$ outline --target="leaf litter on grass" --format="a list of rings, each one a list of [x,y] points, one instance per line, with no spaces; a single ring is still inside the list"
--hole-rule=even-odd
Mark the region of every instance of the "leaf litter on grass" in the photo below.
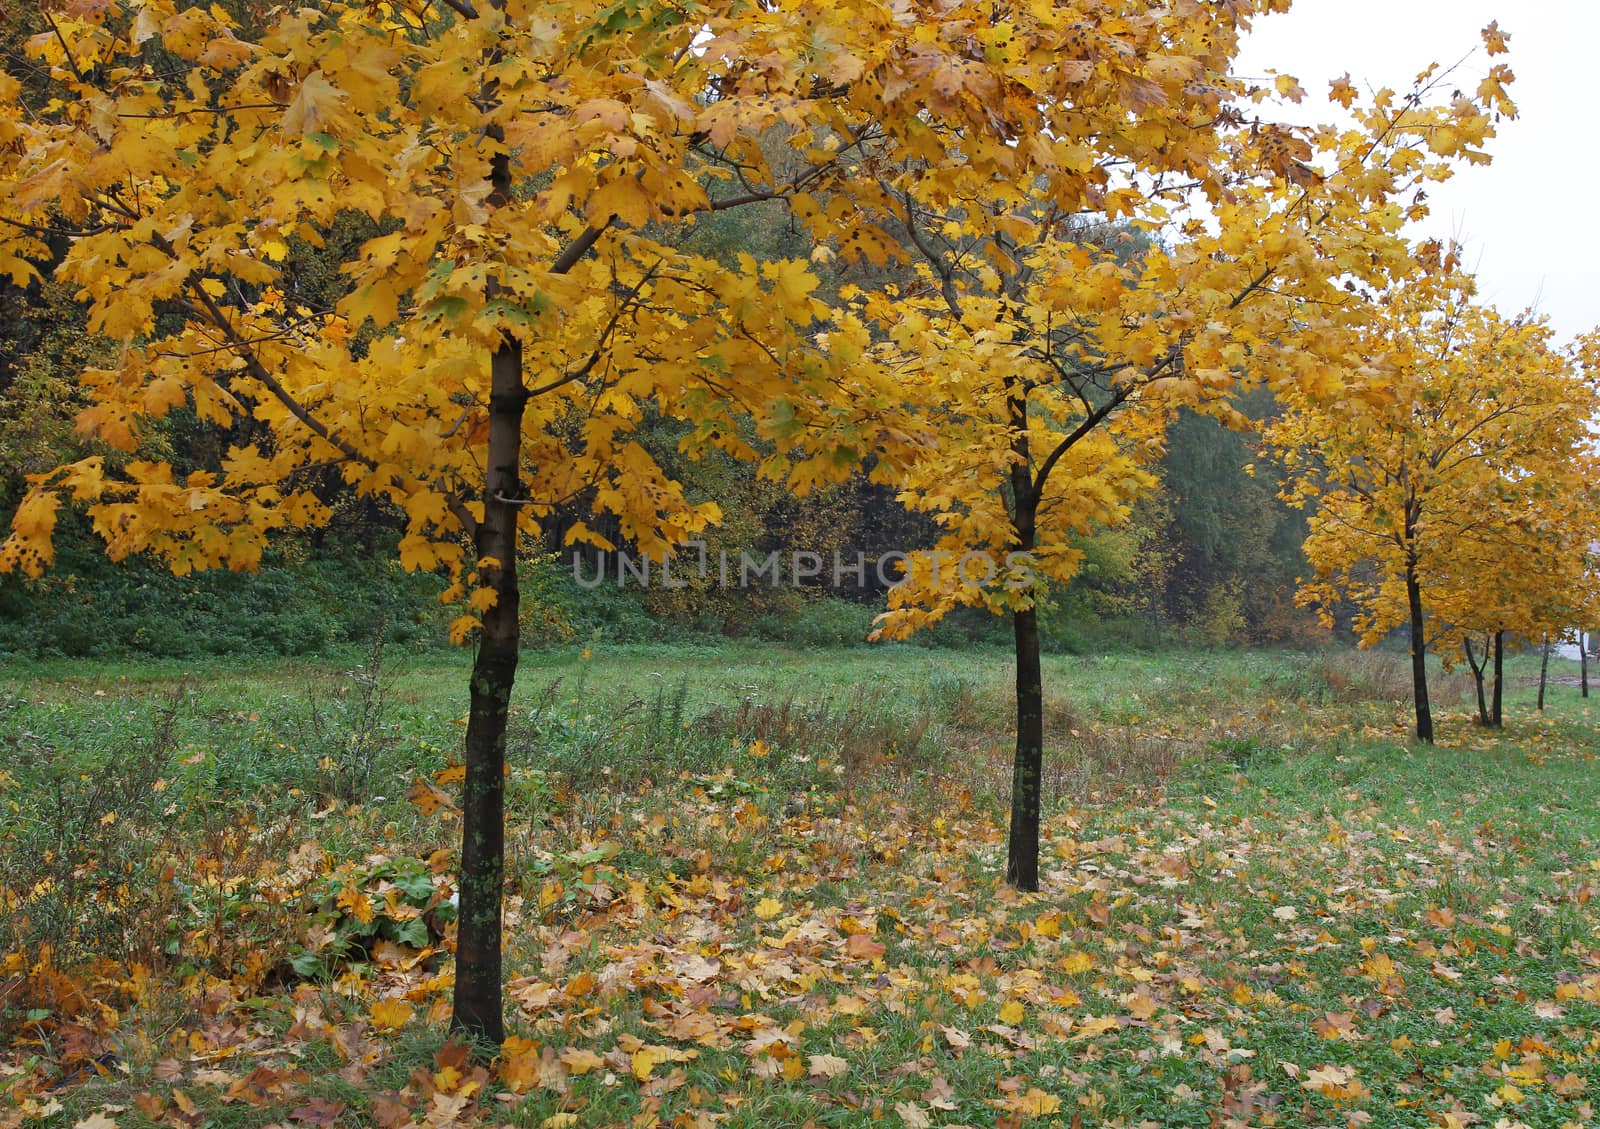
[[[449,835],[447,807],[400,829],[353,808],[329,813],[384,850],[358,862],[300,842],[275,896],[298,909],[299,951],[338,953],[305,975],[236,962],[60,963],[49,951],[12,952],[0,967],[0,1015],[9,1049],[0,1061],[0,1126],[425,1126],[1060,1125],[1117,1126],[1591,1126],[1600,1042],[1597,794],[1588,722],[1525,723],[1503,738],[1469,731],[1468,748],[1418,752],[1395,744],[1380,720],[1326,716],[1293,753],[1243,764],[1221,755],[1170,775],[1162,786],[1060,808],[1046,826],[1044,893],[1020,896],[998,882],[1004,847],[999,813],[973,799],[958,764],[919,789],[862,782],[782,796],[761,783],[771,759],[746,757],[720,773],[665,776],[634,796],[552,795],[513,830],[532,862],[515,873],[507,910],[510,1037],[491,1063],[443,1037],[451,987],[448,858],[400,866]]]

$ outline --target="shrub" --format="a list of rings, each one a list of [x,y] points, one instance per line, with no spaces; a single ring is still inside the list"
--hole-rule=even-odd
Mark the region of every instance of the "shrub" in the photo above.
[[[832,647],[863,643],[872,629],[874,609],[830,596],[801,600],[795,607],[779,610],[754,620],[749,626],[750,634],[755,638],[810,647]]]
[[[325,652],[334,645],[368,640],[374,623],[385,621],[390,642],[408,644],[443,639],[442,612],[435,599],[442,586],[434,576],[407,574],[382,559],[296,555],[293,544],[269,556],[257,573],[204,572],[180,579],[148,559],[110,563],[85,531],[64,523],[55,570],[35,581],[12,575],[0,577],[0,652],[37,657],[112,657],[129,654],[184,658],[210,654],[276,656],[301,656]]]
[[[1243,640],[1246,629],[1242,581],[1234,580],[1224,584],[1213,585],[1207,593],[1198,616],[1191,628],[1194,639],[1204,647],[1219,648]]]

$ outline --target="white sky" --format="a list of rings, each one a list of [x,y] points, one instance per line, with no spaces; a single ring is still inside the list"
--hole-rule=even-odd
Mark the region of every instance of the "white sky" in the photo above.
[[[1418,228],[1419,236],[1456,237],[1466,246],[1466,263],[1477,270],[1481,296],[1510,315],[1533,304],[1549,317],[1560,339],[1567,340],[1600,324],[1600,128],[1591,117],[1593,83],[1600,75],[1600,0],[1295,0],[1291,12],[1259,19],[1238,60],[1238,74],[1263,77],[1269,67],[1296,76],[1310,96],[1299,108],[1312,120],[1332,120],[1338,109],[1325,101],[1329,81],[1348,71],[1360,91],[1387,85],[1403,93],[1429,62],[1450,65],[1477,49],[1457,73],[1460,87],[1473,91],[1490,64],[1478,33],[1494,19],[1510,36],[1510,53],[1492,61],[1509,63],[1517,77],[1508,89],[1520,112],[1489,145],[1493,165],[1462,169],[1451,181],[1430,190],[1431,218]]]

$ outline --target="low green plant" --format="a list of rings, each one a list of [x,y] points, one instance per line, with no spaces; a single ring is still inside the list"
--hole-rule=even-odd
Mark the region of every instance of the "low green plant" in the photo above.
[[[347,803],[369,798],[377,769],[401,741],[388,709],[397,673],[385,660],[385,623],[379,620],[362,662],[346,671],[326,699],[319,698],[315,683],[308,687],[307,750],[315,755],[318,791]]]
[[[439,939],[456,917],[456,905],[442,874],[444,859],[438,865],[408,856],[341,865],[326,876],[311,894],[310,921],[288,963],[295,974],[307,978],[329,978],[348,966],[370,962],[377,944],[385,941],[422,950]]]

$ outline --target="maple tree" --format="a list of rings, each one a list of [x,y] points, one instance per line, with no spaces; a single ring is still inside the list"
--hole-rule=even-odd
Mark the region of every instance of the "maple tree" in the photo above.
[[[1594,384],[1552,340],[1548,325],[1530,316],[1508,318],[1475,300],[1475,284],[1452,249],[1433,258],[1430,271],[1392,287],[1352,353],[1364,361],[1352,375],[1352,399],[1327,403],[1294,397],[1270,437],[1285,450],[1291,499],[1317,502],[1305,551],[1317,574],[1303,585],[1300,598],[1329,614],[1339,599],[1355,604],[1360,643],[1370,646],[1401,625],[1409,631],[1417,738],[1434,741],[1425,660],[1430,649],[1444,649],[1447,661],[1461,645],[1478,679],[1482,719],[1492,718],[1482,703],[1482,666],[1466,641],[1474,632],[1494,635],[1497,703],[1505,631],[1536,636],[1584,618],[1588,602],[1587,555],[1591,463],[1584,450],[1596,401]]]
[[[1596,403],[1595,333],[1582,336],[1564,356],[1574,381],[1564,430],[1551,430],[1547,451],[1532,451],[1527,461],[1502,474],[1493,519],[1468,526],[1454,547],[1437,586],[1457,590],[1438,602],[1457,610],[1451,626],[1461,637],[1463,651],[1474,677],[1481,724],[1503,725],[1503,663],[1508,637],[1525,645],[1543,641],[1538,707],[1542,710],[1551,641],[1576,640],[1583,659],[1583,624],[1592,622],[1600,608],[1600,579],[1596,575],[1594,531],[1600,521],[1596,458],[1590,439],[1592,424],[1584,422]],[[1494,659],[1493,710],[1485,708],[1484,673],[1491,647]],[[1474,634],[1485,636],[1481,660],[1472,650]]]
[[[1475,683],[1480,724],[1503,725],[1503,667],[1508,638],[1527,646],[1541,640],[1546,660],[1552,641],[1581,640],[1577,625],[1593,621],[1599,596],[1594,573],[1593,532],[1599,519],[1593,455],[1567,437],[1568,447],[1552,449],[1541,465],[1518,467],[1516,475],[1500,492],[1495,513],[1481,517],[1461,533],[1434,585],[1444,592],[1432,601],[1435,613],[1451,614],[1447,635],[1457,636]],[[1485,698],[1485,673],[1492,654],[1494,669],[1492,710]],[[1543,702],[1545,663],[1541,668],[1540,709]],[[1437,645],[1448,649],[1451,639],[1442,637]],[[1473,645],[1482,636],[1481,651]]]
[[[1324,399],[1337,395],[1349,327],[1371,316],[1370,291],[1413,269],[1413,250],[1401,228],[1423,211],[1421,186],[1450,175],[1453,160],[1480,161],[1496,117],[1514,111],[1503,86],[1510,73],[1498,66],[1473,96],[1442,92],[1447,80],[1430,67],[1404,97],[1384,88],[1362,103],[1346,79],[1334,83],[1329,96],[1355,118],[1350,127],[1295,128],[1263,120],[1260,104],[1305,97],[1294,78],[1281,75],[1270,90],[1225,76],[1232,41],[1206,37],[1222,54],[1192,61],[1184,99],[1143,99],[1135,125],[1077,139],[1055,159],[1091,171],[1088,189],[1075,197],[1026,176],[952,197],[947,178],[928,177],[938,196],[923,195],[919,183],[882,184],[877,206],[899,223],[919,257],[920,283],[907,293],[868,296],[863,311],[887,339],[881,359],[898,370],[934,443],[914,450],[900,482],[905,505],[932,515],[943,531],[935,549],[913,555],[876,635],[902,637],[965,604],[1010,616],[1015,641],[1017,727],[1007,879],[1022,890],[1036,890],[1044,733],[1037,602],[1046,581],[1070,581],[1083,558],[1071,537],[1125,520],[1135,499],[1152,487],[1168,419],[1181,407],[1247,427],[1233,397],[1254,383]],[[1136,239],[1083,213],[1165,235],[1169,244],[1121,250]],[[1496,52],[1504,47],[1493,27],[1484,34]]]
[[[427,0],[278,9],[246,29],[221,8],[182,7],[172,0],[66,0],[40,9],[48,28],[27,44],[62,93],[24,107],[18,78],[0,74],[0,271],[26,285],[53,240],[69,245],[53,276],[77,287],[92,332],[121,347],[114,362],[85,369],[82,431],[130,453],[153,422],[182,406],[229,437],[217,463],[181,474],[159,459],[90,457],[33,478],[0,553],[0,567],[36,574],[49,564],[58,508],[81,504],[114,557],[148,552],[178,571],[254,567],[270,534],[328,521],[317,477],[336,472],[350,491],[404,511],[403,566],[449,574],[448,598],[466,603],[452,635],[477,640],[466,737],[455,1027],[500,1040],[504,736],[518,656],[517,542],[563,501],[617,517],[623,537],[660,554],[717,517],[715,503],[692,501],[631,436],[649,412],[690,421],[683,450],[753,454],[736,421],[751,412],[801,490],[854,464],[900,390],[856,366],[860,333],[845,319],[820,351],[813,330],[826,313],[805,263],[740,261],[735,270],[678,249],[666,236],[696,215],[778,198],[845,259],[886,259],[896,242],[856,201],[879,162],[914,163],[923,197],[1039,175],[1062,201],[1085,200],[1106,174],[1077,156],[1078,139],[1098,135],[1108,150],[1199,168],[1206,130],[1157,136],[1140,111],[1181,105],[1196,124],[1219,103],[1206,77],[1220,70],[1250,14],[1282,3],[1053,5],[1001,17],[984,4],[769,5]],[[332,223],[354,213],[375,225],[343,269],[349,290],[328,309],[279,285],[294,240],[317,246]],[[610,544],[581,522],[568,539]]]

